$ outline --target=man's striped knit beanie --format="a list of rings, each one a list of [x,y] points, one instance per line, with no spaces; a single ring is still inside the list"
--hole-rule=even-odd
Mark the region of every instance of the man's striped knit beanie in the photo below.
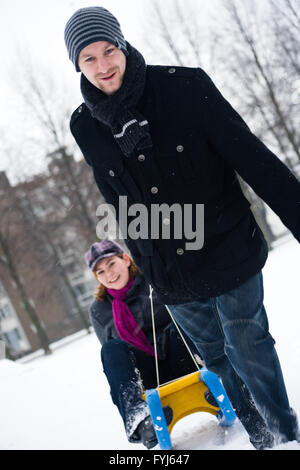
[[[82,49],[93,42],[102,41],[107,41],[113,44],[124,52],[126,56],[128,53],[125,40],[118,21],[109,11],[102,7],[95,6],[80,9],[74,13],[68,21],[66,25],[64,34],[66,46],[69,54],[69,57],[75,66],[76,71],[80,72],[78,65],[78,57]]]

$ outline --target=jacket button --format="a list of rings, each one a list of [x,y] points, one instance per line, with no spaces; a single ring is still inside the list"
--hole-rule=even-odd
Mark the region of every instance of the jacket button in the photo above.
[[[178,255],[182,255],[184,252],[185,251],[181,248],[178,248],[176,251],[176,252]]]
[[[112,170],[110,170],[109,173],[110,176],[113,177],[115,176],[115,172]]]
[[[173,68],[171,68],[167,71],[171,74],[175,73],[176,71],[176,69],[172,67]]]
[[[164,218],[163,221],[164,225],[169,225],[170,223],[170,219],[168,218]]]
[[[184,148],[182,145],[178,145],[176,148],[177,152],[183,152]]]
[[[151,190],[152,195],[153,194],[157,194],[158,192],[158,188],[156,187],[152,187]]]
[[[145,161],[145,156],[141,154],[141,155],[138,156],[138,160],[141,162]]]

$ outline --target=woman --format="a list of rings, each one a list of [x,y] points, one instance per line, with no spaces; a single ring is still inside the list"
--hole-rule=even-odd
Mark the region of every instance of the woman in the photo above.
[[[147,404],[142,398],[143,391],[157,386],[154,352],[152,319],[149,295],[149,287],[133,260],[128,256],[118,244],[108,240],[98,243],[94,243],[85,256],[86,262],[99,283],[95,295],[95,299],[90,308],[90,315],[92,324],[102,346],[101,351],[101,356],[104,372],[109,383],[113,402],[118,408],[123,420],[127,437],[130,442],[141,442],[148,448],[154,447],[157,443],[155,432],[153,428]],[[160,380],[161,384],[196,370],[195,366],[164,305],[158,302],[153,292],[153,303]],[[168,425],[172,419],[172,411],[167,407],[164,411]]]

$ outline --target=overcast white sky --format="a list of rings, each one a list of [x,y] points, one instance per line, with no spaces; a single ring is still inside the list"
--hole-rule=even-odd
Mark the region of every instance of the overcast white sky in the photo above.
[[[59,74],[63,74],[67,81],[79,94],[75,96],[76,106],[80,105],[81,99],[79,88],[79,74],[75,72],[73,64],[69,61],[63,35],[65,25],[70,16],[79,8],[95,5],[100,5],[110,10],[118,19],[121,25],[125,38],[144,54],[147,62],[147,50],[144,46],[144,41],[142,27],[145,23],[145,9],[152,0],[48,0],[0,0],[0,42],[2,50],[1,59],[0,90],[0,100],[2,112],[0,116],[0,139],[3,134],[10,135],[14,132],[14,126],[22,126],[22,122],[17,124],[20,106],[20,98],[17,92],[18,80],[22,79],[22,68],[20,62],[21,58],[28,56],[34,66],[43,65],[55,70]],[[194,0],[201,3],[203,20],[206,21],[204,10],[214,2],[223,0]],[[0,171],[6,168],[7,162],[0,146]],[[149,40],[153,39],[153,31],[149,27]],[[185,0],[181,0],[185,5]]]
[[[137,20],[143,8],[144,4],[152,0],[101,0],[99,1],[87,0],[0,0],[0,35],[2,45],[7,45],[9,50],[17,43],[24,45],[28,45],[33,52],[39,51],[45,46],[47,54],[54,50],[58,53],[61,51],[61,55],[65,54],[63,38],[63,34],[65,23],[75,10],[79,8],[94,5],[100,5],[108,9],[117,16],[122,26],[125,35],[131,39],[136,39]]]
[[[13,74],[18,75],[18,64],[16,58],[18,53],[29,54],[33,60],[42,63],[51,63],[51,67],[59,68],[64,67],[73,74],[74,70],[72,63],[68,59],[67,53],[64,43],[63,33],[66,22],[69,18],[78,8],[95,5],[101,5],[108,9],[117,16],[121,24],[126,39],[133,43],[140,43],[139,18],[142,13],[144,4],[152,0],[104,0],[100,1],[82,0],[0,0],[0,42],[2,46],[0,86],[0,99],[6,101],[8,91],[12,92],[14,84],[9,72],[13,67]],[[79,77],[74,72],[74,81]]]
[[[95,5],[101,5],[108,9],[117,16],[120,22],[125,36],[128,41],[135,44],[140,44],[139,18],[142,13],[144,4],[149,0],[105,0],[99,1],[83,0],[0,0],[0,42],[2,50],[1,59],[0,90],[0,100],[2,113],[0,115],[0,140],[7,141],[17,149],[20,144],[17,140],[22,133],[23,118],[19,120],[21,105],[17,88],[22,72],[21,59],[28,56],[34,67],[40,64],[49,70],[49,66],[59,74],[63,73],[67,80],[78,93],[78,97],[74,95],[74,107],[80,105],[81,99],[78,83],[79,79],[79,74],[75,72],[74,66],[69,60],[64,42],[64,28],[68,19],[78,8]],[[6,169],[9,164],[7,153],[2,151],[0,141],[0,171]],[[51,90],[56,100],[55,90]]]
[[[136,47],[143,49],[142,25],[145,21],[145,9],[152,0],[50,0],[0,0],[0,43],[2,47],[1,62],[3,72],[0,77],[1,88],[7,80],[7,70],[13,66],[16,74],[18,73],[18,66],[16,60],[16,53],[19,49],[22,53],[28,51],[31,57],[38,62],[50,64],[54,67],[67,67],[73,74],[74,68],[68,58],[63,37],[64,28],[67,20],[78,8],[95,5],[100,5],[110,10],[118,19],[121,25],[125,38]],[[194,0],[203,4],[203,11],[211,4],[213,0]],[[9,79],[9,88],[14,85]],[[149,29],[149,38],[153,32]]]

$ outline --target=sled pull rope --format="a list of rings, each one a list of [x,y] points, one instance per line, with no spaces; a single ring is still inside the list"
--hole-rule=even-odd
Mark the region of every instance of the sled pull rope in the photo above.
[[[151,285],[149,285],[150,291],[150,296],[149,294],[150,299],[151,309],[152,322],[153,334],[154,349],[155,357],[156,375],[157,381],[157,388],[159,388],[160,384],[159,369],[158,364],[157,345],[156,341],[155,322],[154,316],[153,301],[153,297],[152,295],[153,289]],[[196,360],[185,339],[171,312],[167,305],[165,305],[166,308],[182,340],[192,359],[197,369],[200,371],[200,366]]]
[[[166,304],[165,306],[177,330],[181,338],[189,353],[194,363],[199,371],[200,371],[200,366],[196,360],[194,355],[190,349],[181,331],[170,310]]]
[[[155,322],[154,318],[153,301],[152,293],[153,289],[151,285],[149,285],[150,291],[150,293],[149,298],[150,296],[151,312],[152,319],[153,337],[154,346],[155,360],[156,374],[157,382],[157,387],[158,389],[160,385],[160,381],[158,363],[157,344],[156,339]]]

